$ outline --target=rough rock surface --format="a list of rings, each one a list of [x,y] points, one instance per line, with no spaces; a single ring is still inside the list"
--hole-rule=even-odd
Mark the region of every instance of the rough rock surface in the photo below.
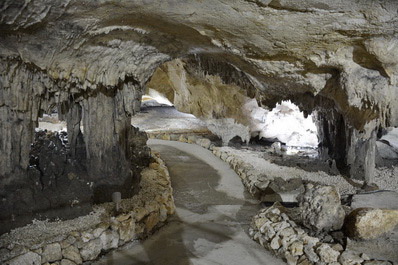
[[[379,209],[369,208],[358,208],[352,212],[347,216],[345,224],[345,228],[346,232],[350,237],[358,239],[373,239],[393,230],[398,224],[398,210]]]
[[[363,264],[371,259],[366,254],[345,250],[342,245],[334,243],[326,243],[322,242],[316,237],[311,236],[295,222],[289,217],[289,210],[278,204],[274,204],[273,206],[260,210],[253,218],[249,232],[251,237],[266,249],[271,251],[286,260],[288,264]],[[383,264],[383,260],[373,260],[374,264]],[[390,264],[388,261],[386,264]]]
[[[138,98],[155,69],[166,61],[175,58],[188,58],[187,68],[200,69],[206,79],[221,80],[223,84],[241,87],[249,97],[254,97],[262,104],[271,106],[282,99],[290,98],[308,112],[320,109],[319,125],[323,152],[336,159],[354,176],[372,182],[375,147],[375,131],[378,126],[398,126],[397,87],[397,4],[395,0],[338,2],[329,0],[271,1],[241,0],[228,3],[224,1],[152,1],[121,1],[115,6],[112,1],[44,1],[2,1],[0,8],[1,79],[0,96],[0,163],[2,183],[8,183],[25,172],[29,159],[29,148],[33,138],[33,130],[38,117],[55,104],[73,112],[69,129],[75,132],[79,115],[73,109],[76,102],[83,107],[87,134],[101,140],[97,147],[92,143],[87,144],[88,165],[100,162],[99,168],[89,167],[93,177],[96,171],[112,172],[114,168],[122,168],[122,175],[128,174],[125,163],[131,161],[127,149],[129,136],[126,122],[139,106]],[[90,128],[98,122],[102,126]],[[332,118],[326,113],[334,113]]]
[[[352,196],[351,203],[350,207],[354,209],[361,208],[374,208],[389,209],[398,210],[398,192],[392,191],[375,191],[377,192],[364,193],[356,194]]]
[[[305,192],[299,199],[303,224],[307,227],[319,232],[324,231],[332,231],[341,229],[344,223],[345,213],[340,201],[340,194],[333,186],[320,186],[311,184],[307,184],[305,187]]]

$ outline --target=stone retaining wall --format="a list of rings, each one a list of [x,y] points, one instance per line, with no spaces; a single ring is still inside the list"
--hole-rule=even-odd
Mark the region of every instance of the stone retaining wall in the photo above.
[[[168,216],[174,213],[175,208],[168,170],[158,153],[152,153],[153,161],[150,166],[142,171],[141,189],[139,193],[131,198],[122,200],[119,212],[115,213],[115,203],[106,203],[96,206],[95,210],[88,216],[84,216],[73,220],[55,222],[37,221],[30,225],[16,229],[0,237],[0,263],[8,265],[34,264],[38,265],[42,264],[73,265],[97,259],[100,255],[134,240],[145,238],[157,228],[164,224]]]

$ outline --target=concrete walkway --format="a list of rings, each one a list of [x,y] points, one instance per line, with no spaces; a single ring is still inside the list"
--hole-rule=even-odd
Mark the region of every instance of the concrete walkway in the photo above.
[[[211,152],[195,145],[158,140],[149,140],[148,143],[152,149],[160,152],[162,158],[169,168],[177,209],[175,216],[169,218],[169,223],[162,228],[148,239],[139,244],[132,243],[122,249],[111,252],[95,264],[107,265],[116,264],[130,265],[135,264],[178,265],[198,264],[202,265],[221,264],[231,265],[236,264],[242,265],[263,264],[271,265],[276,264],[285,264],[249,238],[248,229],[251,219],[259,209],[257,201],[253,200],[245,190],[239,178],[231,168],[225,163],[211,154]]]

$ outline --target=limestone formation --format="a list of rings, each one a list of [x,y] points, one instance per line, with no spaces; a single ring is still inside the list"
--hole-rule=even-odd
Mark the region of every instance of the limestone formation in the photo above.
[[[358,208],[349,214],[346,219],[345,225],[345,229],[348,235],[353,238],[362,239],[373,239],[393,230],[398,224],[398,210],[379,209],[369,208]]]
[[[331,186],[315,186],[312,184],[307,184],[305,187],[305,192],[299,199],[303,224],[307,227],[315,230],[316,231],[328,231],[339,230],[343,225],[345,216],[345,212],[340,201],[340,196],[337,190]]]
[[[298,105],[305,115],[314,112],[318,129],[320,157],[324,159],[332,159],[341,173],[370,184],[374,181],[378,132],[388,127],[398,127],[398,22],[397,18],[398,5],[395,0],[357,1],[305,0],[261,0],[147,1],[120,0],[116,5],[113,1],[16,0],[0,2],[0,234],[28,223],[36,217],[68,219],[91,211],[92,204],[110,201],[112,192],[121,192],[124,199],[131,197],[150,185],[148,180],[140,180],[142,171],[151,162],[145,136],[131,125],[131,117],[140,109],[140,98],[147,87],[162,91],[180,109],[208,119],[209,129],[222,137],[225,145],[236,135],[248,143],[253,132],[243,108],[248,101],[265,108],[273,108],[278,101],[289,99]],[[65,242],[63,238],[51,245],[35,248],[40,254],[24,249],[11,258],[38,262],[75,262],[68,258],[62,259],[63,245],[77,246],[83,260],[94,260],[103,248],[110,249],[154,228],[165,215],[173,212],[172,197],[146,193],[145,207],[136,207],[137,214],[121,221],[109,218],[109,228],[113,233],[91,229],[75,236],[76,243]],[[300,202],[304,225],[320,232],[341,229],[344,217],[338,192],[329,186],[307,186]],[[265,236],[274,238],[272,247],[282,249],[288,262],[336,262],[337,251],[328,246],[319,245],[309,250],[297,243],[291,227],[284,227],[277,236],[269,228]],[[267,172],[258,172],[255,167],[203,140],[201,144],[238,169],[243,182],[253,195],[266,188],[272,189],[275,169],[271,164]],[[39,117],[55,108],[67,124],[67,134],[49,134],[35,131]],[[375,227],[371,234],[361,228],[362,217],[381,215],[386,217],[387,227],[392,226],[394,214],[390,211],[371,210],[358,215],[355,235],[365,238],[384,232]],[[287,224],[273,213],[269,220],[283,226]],[[167,180],[163,180],[154,190],[168,191]],[[294,183],[294,200],[301,191],[301,183]],[[311,254],[300,260],[300,252]],[[180,136],[183,142],[195,141]],[[297,178],[293,174],[282,180]],[[260,174],[268,175],[258,182]],[[161,208],[152,198],[162,202]],[[171,139],[170,135],[164,134],[164,139]]]
[[[222,1],[185,1],[182,5],[172,1],[121,1],[119,6],[108,6],[108,1],[75,1],[71,3],[59,0],[48,3],[44,1],[27,2],[20,0],[15,4],[5,1],[1,6],[1,92],[1,157],[2,179],[5,184],[22,174],[28,165],[29,147],[33,140],[33,130],[38,116],[55,105],[64,110],[69,122],[68,129],[71,135],[72,153],[79,134],[77,124],[81,120],[79,107],[75,108],[76,104],[83,105],[86,129],[94,140],[114,129],[115,135],[102,140],[97,148],[91,143],[87,144],[88,164],[102,162],[101,169],[109,173],[116,167],[125,168],[125,162],[129,160],[127,128],[122,124],[139,106],[138,100],[146,83],[157,68],[168,60],[178,58],[182,60],[173,62],[174,74],[163,67],[161,80],[181,81],[178,85],[198,87],[198,93],[188,97],[187,90],[176,99],[191,100],[189,111],[205,113],[216,118],[232,118],[238,121],[240,116],[233,110],[233,105],[241,100],[240,94],[256,98],[259,103],[270,107],[282,99],[290,98],[308,112],[319,110],[319,124],[323,153],[337,160],[340,168],[346,166],[353,175],[371,182],[375,146],[374,137],[377,126],[396,126],[398,122],[398,109],[394,103],[397,89],[397,5],[395,1],[363,1],[343,3],[326,0],[276,1],[241,0],[233,4],[226,4]],[[101,126],[94,130],[89,128],[96,121],[106,121],[109,127]],[[215,104],[209,109],[209,102],[216,102],[220,96],[225,108]],[[100,104],[108,112],[95,115]],[[90,167],[91,177],[101,168]],[[133,102],[125,105],[127,95]],[[88,12],[91,19],[84,19]],[[116,143],[118,148],[109,150]],[[101,158],[101,150],[107,150]],[[205,95],[198,101],[198,95]]]

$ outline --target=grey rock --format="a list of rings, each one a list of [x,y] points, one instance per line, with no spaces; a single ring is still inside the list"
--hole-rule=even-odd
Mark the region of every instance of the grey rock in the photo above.
[[[351,208],[355,209],[360,208],[368,208],[366,207],[372,208],[393,209],[398,210],[398,192],[392,191],[375,191],[377,192],[362,193],[353,195],[351,203]]]
[[[318,262],[320,259],[318,255],[315,251],[313,247],[309,245],[305,245],[304,248],[304,252],[307,257],[308,257],[309,261],[313,262],[314,263]]]
[[[87,261],[96,259],[100,253],[102,246],[100,238],[90,241],[84,245],[80,251],[81,256],[83,260],[83,261]]]
[[[60,263],[60,265],[75,265],[80,263],[76,263],[70,260],[66,259],[62,259]]]
[[[323,243],[316,248],[316,252],[319,256],[321,261],[327,263],[337,262],[338,259],[340,255],[340,252],[335,250],[328,244]]]
[[[28,252],[24,254],[14,258],[5,263],[7,265],[40,265],[42,264],[42,260],[40,256],[36,253],[32,252]]]
[[[110,249],[113,249],[118,247],[119,239],[119,235],[116,231],[110,230],[106,230],[101,234],[100,238],[102,246],[102,250],[103,249],[106,251]]]
[[[76,263],[76,264],[80,264],[82,263],[82,259],[78,248],[72,245],[62,250],[62,254],[64,258],[72,261]]]
[[[53,244],[46,245],[43,249],[42,257],[42,261],[43,263],[48,262],[52,262],[57,261],[62,259],[62,254],[61,247],[59,243],[51,243]]]
[[[332,231],[341,229],[344,223],[345,213],[340,201],[340,196],[337,190],[331,186],[326,186],[307,184],[305,187],[305,193],[299,197],[301,211],[301,215],[304,225],[309,228],[318,231]]]
[[[356,253],[351,251],[344,251],[340,256],[338,261],[343,265],[353,265],[360,264],[365,261],[364,260],[360,255],[360,253]]]

